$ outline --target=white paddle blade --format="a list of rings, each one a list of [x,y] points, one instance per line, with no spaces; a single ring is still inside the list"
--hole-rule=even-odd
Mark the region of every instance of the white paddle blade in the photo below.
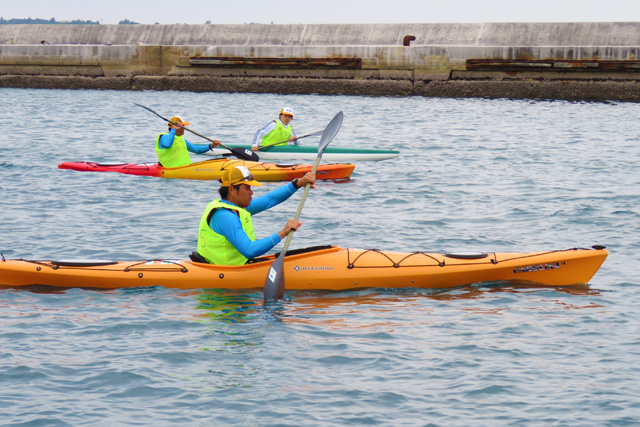
[[[318,150],[319,154],[323,153],[325,149],[334,138],[340,129],[343,119],[343,114],[341,110],[330,122],[326,127],[322,134],[321,139],[319,143],[319,148]]]
[[[280,291],[280,284],[282,281],[282,288],[284,287],[284,272],[282,271],[284,259],[284,250],[272,264],[266,279],[264,289],[264,300],[268,302],[276,300]],[[284,288],[281,292],[284,293]]]

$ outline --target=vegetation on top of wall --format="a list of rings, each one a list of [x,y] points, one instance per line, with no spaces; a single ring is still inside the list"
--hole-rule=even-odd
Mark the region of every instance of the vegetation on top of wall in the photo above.
[[[100,21],[83,20],[77,19],[69,21],[56,21],[54,17],[48,20],[36,18],[17,18],[5,19],[2,17],[0,17],[0,25],[17,24],[57,24],[90,25],[100,25]],[[131,21],[128,19],[120,20],[118,24],[123,25],[138,25],[138,22]]]

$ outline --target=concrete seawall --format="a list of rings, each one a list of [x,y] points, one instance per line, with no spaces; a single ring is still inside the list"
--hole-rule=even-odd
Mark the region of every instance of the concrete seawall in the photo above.
[[[437,97],[492,97],[640,101],[640,23],[493,23],[477,24],[242,25],[0,25],[0,87],[59,88],[94,88],[128,90],[179,90],[223,92],[352,94],[375,95],[413,95]]]

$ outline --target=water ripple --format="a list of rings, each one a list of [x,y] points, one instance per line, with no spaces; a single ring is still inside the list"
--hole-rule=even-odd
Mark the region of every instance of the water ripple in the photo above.
[[[395,160],[358,163],[350,182],[320,182],[304,204],[303,227],[293,238],[294,248],[322,244],[404,251],[531,251],[607,244],[611,254],[588,288],[544,289],[494,282],[448,290],[383,289],[342,292],[288,292],[286,302],[264,307],[260,293],[217,290],[181,291],[158,288],[100,291],[35,287],[0,290],[0,408],[3,426],[150,425],[334,426],[341,425],[438,426],[503,425],[634,426],[640,418],[638,315],[639,196],[638,164],[640,127],[638,104],[423,98],[0,89],[0,103],[18,123],[10,140],[0,140],[0,252],[7,258],[85,258],[118,259],[184,258],[195,248],[197,222],[206,202],[215,197],[218,184],[57,170],[58,162],[73,160],[153,162],[153,140],[165,124],[132,104],[141,103],[168,114],[181,113],[198,132],[229,142],[245,142],[285,103],[300,111],[293,125],[301,132],[320,130],[339,109],[345,112],[344,125],[332,145],[395,148],[403,153]],[[269,233],[293,214],[295,201],[254,217],[257,234]],[[220,110],[234,121],[221,121]]]

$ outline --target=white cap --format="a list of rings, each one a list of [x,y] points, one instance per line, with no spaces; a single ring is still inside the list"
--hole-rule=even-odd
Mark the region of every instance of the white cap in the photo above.
[[[289,115],[293,117],[294,116],[293,109],[289,107],[283,107],[280,113],[281,114]]]

